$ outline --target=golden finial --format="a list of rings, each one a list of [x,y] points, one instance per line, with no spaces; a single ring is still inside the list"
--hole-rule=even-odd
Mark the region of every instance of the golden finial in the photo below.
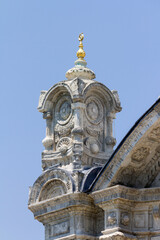
[[[79,38],[78,39],[80,43],[79,44],[79,50],[77,51],[77,55],[78,59],[85,61],[84,59],[85,55],[85,51],[83,49],[83,43],[82,42],[84,38],[84,34],[82,32],[80,35],[79,33]]]

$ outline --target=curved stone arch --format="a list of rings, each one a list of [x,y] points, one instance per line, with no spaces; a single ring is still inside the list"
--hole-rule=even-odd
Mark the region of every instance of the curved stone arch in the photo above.
[[[110,91],[106,86],[102,84],[97,82],[94,82],[90,84],[84,89],[84,97],[85,99],[89,96],[91,92],[93,92],[97,95],[100,96],[101,102],[104,99],[105,102],[103,104],[108,107],[110,111],[116,112],[120,112],[122,108],[121,109],[120,103],[118,98],[118,94],[117,91]],[[117,94],[117,98],[116,100],[115,93]]]
[[[142,168],[143,164],[139,165],[139,159],[137,159],[137,162],[132,160],[132,155],[134,151],[139,150],[142,146],[145,150],[144,159],[144,162],[147,158],[148,162],[150,162],[155,153],[156,150],[159,145],[159,139],[158,141],[159,135],[155,140],[152,133],[160,126],[160,99],[158,99],[151,107],[135,124],[127,134],[121,142],[99,174],[94,181],[90,187],[89,191],[94,191],[107,188],[116,184],[124,184],[121,182],[116,181],[124,170],[128,168],[131,173],[135,174],[134,168],[137,172],[137,168],[140,171]],[[152,151],[148,151],[148,155],[146,157],[146,148],[150,145],[148,144],[153,144],[150,147]],[[148,182],[143,182],[141,187],[147,186]],[[137,187],[135,183],[132,181],[133,184],[132,187]],[[131,184],[128,181],[127,184]],[[146,142],[148,145],[145,146]]]
[[[56,99],[57,101],[58,95],[60,95],[65,93],[71,97],[72,100],[72,93],[69,87],[66,83],[62,82],[61,82],[57,84],[56,84],[53,86],[47,91],[42,91],[40,97],[38,109],[41,112],[45,112],[50,111],[53,107],[53,102],[54,104]]]
[[[41,190],[45,188],[43,187],[48,183],[55,180],[57,181],[57,180],[61,181],[63,186],[66,188],[65,193],[70,193],[74,192],[75,188],[73,180],[70,174],[66,171],[62,169],[57,169],[54,168],[46,170],[39,178],[38,176],[38,178],[33,185],[33,186],[31,189],[29,196],[29,204],[32,204],[38,201],[39,199]]]
[[[62,180],[54,178],[54,179],[49,180],[43,185],[41,189],[38,197],[38,201],[41,201],[53,198],[54,197],[56,197],[67,193],[67,188],[65,184]]]

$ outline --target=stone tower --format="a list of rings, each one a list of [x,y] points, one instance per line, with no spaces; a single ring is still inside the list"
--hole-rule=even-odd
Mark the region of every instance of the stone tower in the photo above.
[[[42,142],[45,148],[42,154],[42,166],[43,172],[31,188],[29,200],[29,207],[34,213],[36,218],[44,224],[45,228],[45,239],[48,240],[52,235],[54,239],[59,239],[59,235],[65,234],[69,235],[68,230],[70,224],[73,229],[75,224],[83,224],[84,218],[90,221],[91,217],[95,212],[87,203],[91,201],[83,192],[87,190],[93,179],[99,172],[112,154],[114,145],[116,144],[116,140],[113,136],[112,124],[117,112],[121,111],[121,108],[118,94],[116,90],[111,91],[100,82],[95,81],[95,75],[93,71],[86,67],[85,54],[82,41],[85,35],[79,34],[79,49],[77,53],[78,58],[75,62],[75,66],[66,72],[66,76],[67,80],[62,81],[54,85],[47,91],[42,91],[39,100],[38,110],[43,113],[43,117],[46,121],[46,135]],[[71,208],[52,216],[52,211],[57,206],[49,201],[60,195],[63,202],[68,201],[73,198],[77,207]],[[77,202],[82,201],[84,206],[79,209],[75,199],[76,196]],[[92,232],[92,227],[88,225],[88,230],[82,234],[87,234]],[[78,223],[74,215],[83,220]],[[69,222],[65,220],[68,213],[70,216]],[[101,215],[101,211],[96,210],[97,214]],[[79,227],[77,234],[81,232],[81,227]],[[64,219],[61,224],[62,217]],[[70,232],[75,232],[74,229]],[[65,202],[63,207],[65,209]]]
[[[80,34],[79,39],[80,43],[74,67],[66,72],[66,76],[67,80],[57,83],[47,91],[42,91],[40,96],[38,110],[43,113],[43,118],[46,119],[46,136],[42,142],[45,148],[42,154],[42,166],[43,172],[38,178],[30,189],[29,202],[29,208],[34,214],[35,219],[43,223],[45,230],[45,240],[66,240],[70,239],[99,240],[160,240],[160,98],[141,116],[120,143],[117,148],[113,151],[116,141],[113,136],[112,125],[113,120],[117,112],[121,111],[120,103],[117,91],[111,91],[104,85],[94,80],[95,76],[94,72],[86,67],[85,55],[82,42],[84,35]]]

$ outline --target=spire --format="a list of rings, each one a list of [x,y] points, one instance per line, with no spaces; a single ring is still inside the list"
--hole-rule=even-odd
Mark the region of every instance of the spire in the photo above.
[[[84,58],[85,56],[86,55],[84,50],[83,49],[83,42],[82,42],[84,38],[84,34],[82,33],[80,33],[79,36],[78,41],[79,39],[79,50],[77,51],[77,55],[78,59],[75,62],[75,66],[67,71],[66,76],[67,79],[70,80],[71,80],[77,77],[84,79],[90,79],[90,80],[95,78],[95,75],[93,71],[86,67],[87,63]]]
[[[79,44],[79,51],[78,49],[77,54],[78,60],[76,60],[75,64],[79,62],[80,60],[80,62],[83,61],[86,65],[86,61],[84,59],[85,55],[86,55],[84,50],[83,49],[83,42],[82,42],[84,38],[84,34],[82,32],[80,35],[79,33],[79,38],[78,39],[80,43]]]

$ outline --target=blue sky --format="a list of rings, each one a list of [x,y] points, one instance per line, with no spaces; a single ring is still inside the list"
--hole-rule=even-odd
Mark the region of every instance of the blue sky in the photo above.
[[[39,95],[41,90],[47,90],[56,83],[65,79],[65,74],[68,69],[74,66],[78,44],[78,36],[82,31],[85,35],[84,44],[88,66],[96,73],[96,80],[101,82],[109,88],[118,90],[123,110],[118,114],[115,123],[115,132],[118,144],[135,122],[156,100],[160,94],[160,0],[101,0],[97,1],[93,0],[82,1],[70,0],[42,0],[6,0],[0,2],[0,68],[1,90],[0,98],[1,110],[1,178],[0,231],[0,239],[25,240],[31,239],[38,240],[44,240],[44,228],[42,224],[34,220],[32,213],[27,209],[28,189],[41,173],[41,154],[43,147],[41,142],[45,135],[45,122],[37,109]]]

